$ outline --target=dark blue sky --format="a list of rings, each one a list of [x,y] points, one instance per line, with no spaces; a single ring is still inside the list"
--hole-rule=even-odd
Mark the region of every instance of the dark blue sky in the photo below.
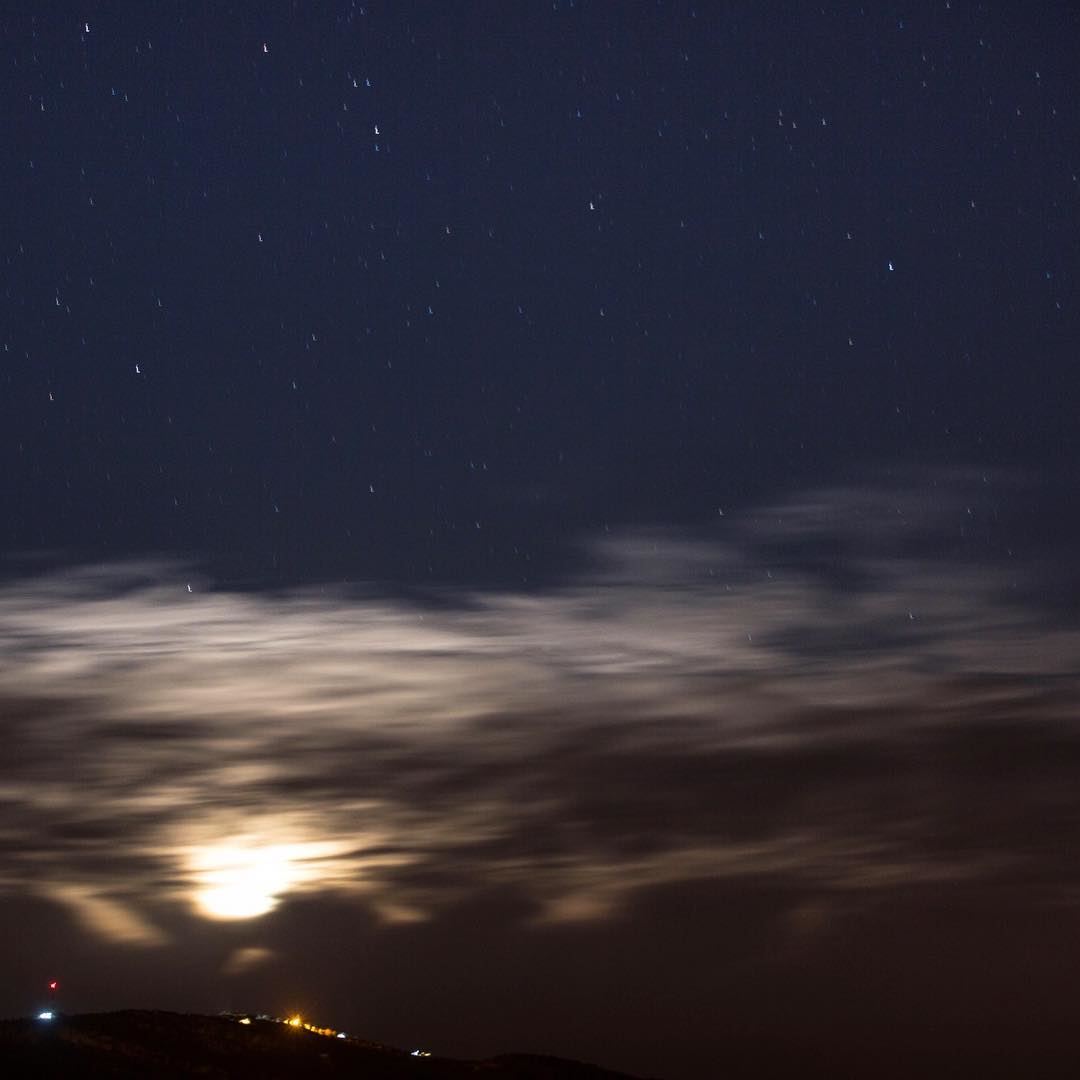
[[[865,1074],[879,1040],[902,1028],[919,1076],[943,1054],[1067,1053],[1075,1023],[1077,795],[1080,251],[1080,17],[1069,3],[752,4],[555,3],[55,3],[0,15],[0,782],[0,951],[11,958],[0,1013],[29,1012],[40,976],[63,974],[69,1008],[293,1009],[378,1039],[463,1054],[540,1049],[682,1080],[799,1039]]]
[[[573,536],[605,526],[710,522],[717,510],[878,461],[1064,468],[1076,458],[1074,345],[1080,152],[1075,17],[1066,4],[1017,10],[944,3],[874,10],[776,5],[755,13],[712,6],[553,4],[499,6],[288,5],[68,8],[5,20],[3,434],[4,549],[50,550],[72,560],[167,551],[210,562],[225,575],[269,581],[368,579],[537,583]]]

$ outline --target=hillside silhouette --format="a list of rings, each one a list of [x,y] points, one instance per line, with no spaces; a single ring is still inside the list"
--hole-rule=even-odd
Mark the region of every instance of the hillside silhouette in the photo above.
[[[252,1077],[267,1080],[307,1077],[363,1077],[367,1080],[464,1080],[634,1080],[629,1076],[584,1063],[536,1055],[503,1055],[484,1061],[466,1061],[429,1056],[417,1057],[409,1052],[354,1038],[321,1034],[272,1019],[193,1015],[156,1011],[130,1010],[98,1014],[56,1015],[52,1020],[20,1019],[0,1021],[0,1071],[5,1077],[66,1078],[202,1077],[211,1080]]]

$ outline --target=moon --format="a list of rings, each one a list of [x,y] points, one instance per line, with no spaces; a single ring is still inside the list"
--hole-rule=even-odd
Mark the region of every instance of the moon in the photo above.
[[[224,846],[203,853],[196,873],[197,887],[194,899],[195,905],[203,916],[219,920],[236,920],[256,918],[268,914],[277,906],[279,899],[296,881],[296,870],[285,847],[244,848]]]

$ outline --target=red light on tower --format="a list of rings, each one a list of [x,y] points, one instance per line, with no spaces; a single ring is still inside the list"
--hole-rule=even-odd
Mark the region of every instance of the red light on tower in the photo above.
[[[48,983],[48,987],[50,991],[56,991],[58,988],[58,983],[56,980],[52,980]]]

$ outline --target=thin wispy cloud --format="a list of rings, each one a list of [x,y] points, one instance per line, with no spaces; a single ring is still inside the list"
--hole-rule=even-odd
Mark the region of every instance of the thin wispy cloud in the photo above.
[[[256,919],[293,898],[332,892],[353,896],[386,922],[425,920],[476,889],[506,885],[529,895],[537,922],[609,918],[639,891],[684,880],[766,876],[852,895],[912,882],[1040,874],[1075,888],[1052,845],[1026,842],[1027,825],[1041,820],[1047,790],[1071,800],[1061,763],[1078,757],[1070,708],[1080,681],[1080,632],[1031,604],[1018,584],[1038,569],[960,543],[946,555],[940,537],[986,526],[994,494],[978,475],[957,474],[815,492],[721,522],[710,537],[654,532],[608,536],[587,546],[588,571],[544,594],[442,594],[431,604],[316,590],[277,595],[219,592],[173,563],[89,567],[7,583],[0,594],[4,833],[0,836],[0,887],[39,893],[71,907],[93,932],[130,945],[159,942],[153,911],[176,904],[206,919]],[[1032,734],[1055,751],[1006,783],[1012,815],[1002,822],[1000,793],[968,756],[989,745],[1030,745]]]

